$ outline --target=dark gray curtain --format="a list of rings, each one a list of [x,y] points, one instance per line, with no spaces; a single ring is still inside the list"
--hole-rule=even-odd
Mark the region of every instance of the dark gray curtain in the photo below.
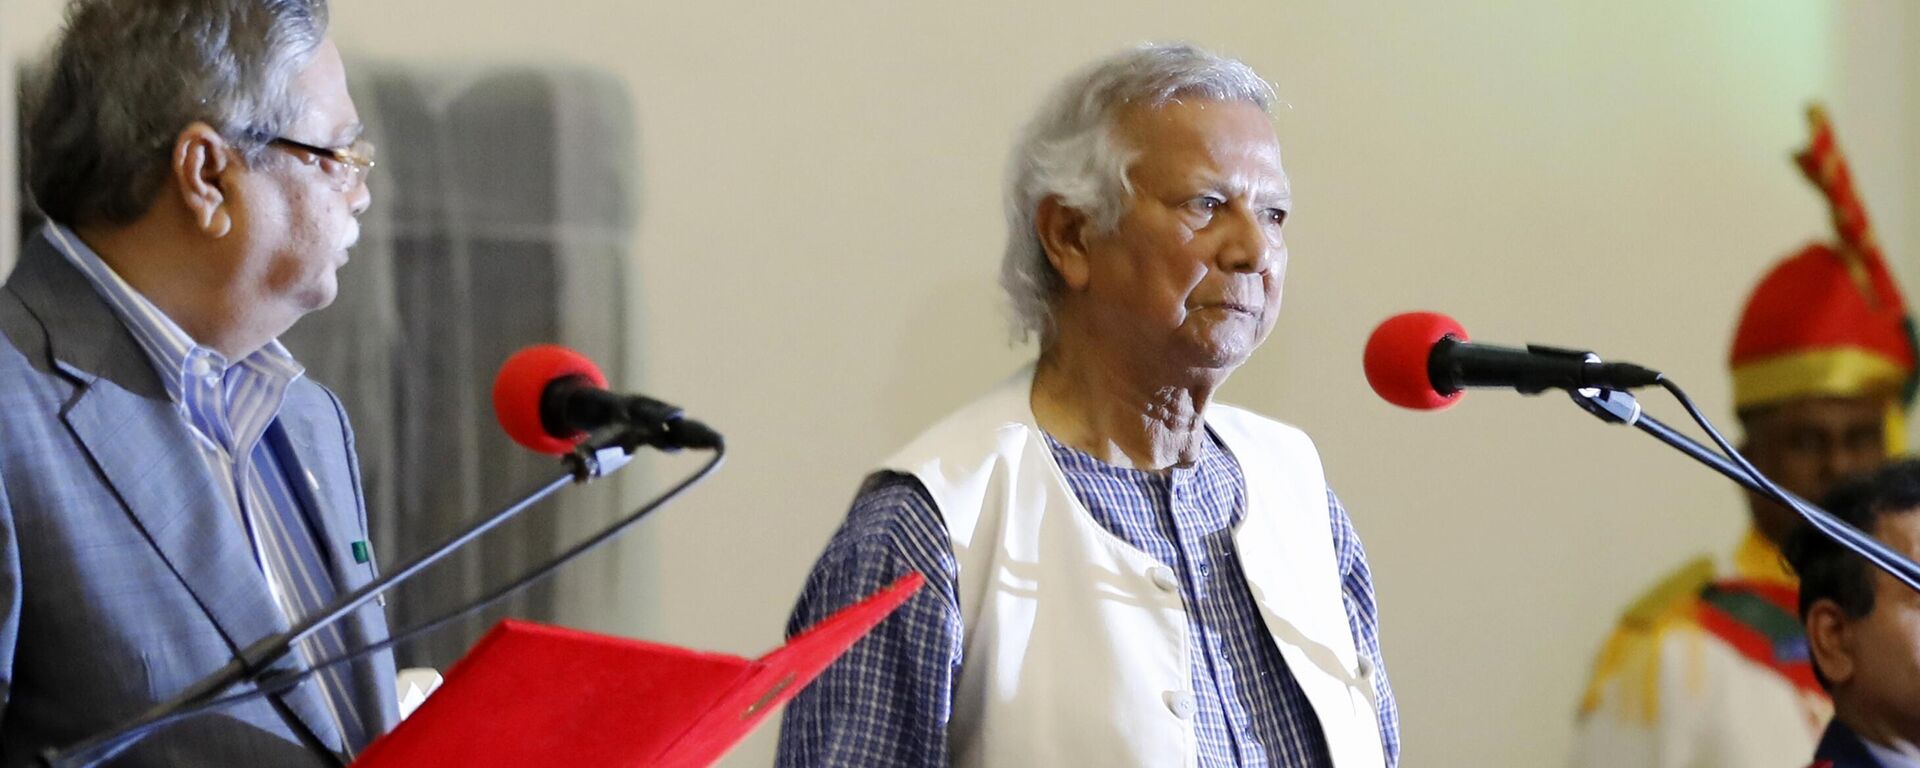
[[[558,463],[511,444],[493,421],[490,393],[494,372],[512,352],[533,343],[565,343],[595,358],[613,380],[625,378],[626,274],[633,226],[633,128],[625,89],[607,77],[579,71],[509,70],[424,72],[376,64],[359,66],[352,92],[381,154],[371,182],[375,203],[363,220],[363,238],[341,276],[341,296],[332,307],[303,320],[284,340],[314,378],[335,388],[347,404],[355,425],[378,555],[390,566],[550,477]],[[610,520],[618,511],[612,489],[570,488],[401,589],[388,606],[393,626],[410,627],[521,572],[567,544],[581,522]],[[400,646],[401,664],[446,667],[501,615],[555,621],[560,607],[554,581],[547,579],[505,604]],[[615,555],[606,552],[579,566],[611,576],[619,569]],[[594,573],[569,573],[570,583],[592,583]]]

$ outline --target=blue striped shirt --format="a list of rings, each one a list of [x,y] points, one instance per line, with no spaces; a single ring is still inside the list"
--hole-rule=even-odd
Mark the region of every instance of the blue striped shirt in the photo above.
[[[222,506],[247,533],[269,590],[289,626],[333,601],[336,588],[320,554],[318,538],[292,486],[283,458],[263,439],[278,417],[287,389],[305,370],[277,340],[237,362],[230,363],[220,352],[199,343],[116,273],[69,228],[50,222],[45,235],[107,302],[150,359],[177,411],[190,429],[202,459],[223,493]],[[348,692],[347,665],[337,665],[317,675],[331,712],[347,745],[367,742],[361,726],[368,720],[355,711]],[[302,642],[298,649],[307,662],[341,655],[347,648],[337,625]]]
[[[928,585],[789,704],[780,736],[779,766],[947,766],[947,732],[957,677],[962,673],[962,620],[955,581],[958,568],[942,516],[923,486],[909,474],[881,473],[869,480],[809,577],[786,630],[794,634],[890,582],[909,568],[930,575]],[[1188,609],[1195,730],[1201,766],[1331,766],[1324,733],[1259,614],[1235,552],[1232,533],[1244,515],[1245,483],[1238,461],[1211,436],[1194,466],[1152,473],[1115,467],[1047,438],[1054,457],[1073,492],[1102,527],[1175,571]],[[1398,714],[1381,657],[1375,599],[1364,551],[1344,508],[1330,491],[1328,505],[1348,622],[1361,652],[1374,665],[1380,732],[1389,766],[1398,765]]]

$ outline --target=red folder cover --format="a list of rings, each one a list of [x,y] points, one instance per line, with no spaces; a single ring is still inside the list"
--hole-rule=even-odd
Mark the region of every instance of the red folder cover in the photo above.
[[[789,700],[921,586],[924,580],[918,572],[903,576],[891,586],[831,616],[757,661],[515,620],[503,620],[446,673],[445,683],[399,727],[370,746],[353,765],[357,768],[564,766],[583,768],[642,766],[707,766],[717,761],[772,711]]]

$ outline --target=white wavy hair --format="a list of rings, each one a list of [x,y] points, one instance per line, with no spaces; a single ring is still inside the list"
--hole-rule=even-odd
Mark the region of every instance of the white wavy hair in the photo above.
[[[1126,50],[1090,64],[1055,88],[1020,134],[1009,161],[1006,185],[1007,242],[999,280],[1009,302],[1015,339],[1039,337],[1044,345],[1053,332],[1052,300],[1061,283],[1036,232],[1034,217],[1039,203],[1056,196],[1062,204],[1087,214],[1098,231],[1112,231],[1133,191],[1125,174],[1137,153],[1114,133],[1115,119],[1124,108],[1140,104],[1152,109],[1184,97],[1251,103],[1270,113],[1274,88],[1245,63],[1188,44],[1146,44]]]

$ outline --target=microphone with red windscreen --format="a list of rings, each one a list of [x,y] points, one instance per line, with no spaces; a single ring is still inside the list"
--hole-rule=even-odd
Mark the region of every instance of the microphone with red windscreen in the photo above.
[[[1604,389],[1623,390],[1656,384],[1663,378],[1659,372],[1628,363],[1605,363],[1589,352],[1534,345],[1519,349],[1469,343],[1463,327],[1447,315],[1430,312],[1408,312],[1389,318],[1373,330],[1362,360],[1369,384],[1385,401],[1410,409],[1429,410],[1451,406],[1467,387],[1508,387],[1525,394],[1535,394],[1550,389]]]
[[[589,358],[559,345],[538,345],[521,350],[504,363],[494,383],[493,399],[497,420],[512,439],[537,453],[567,454],[593,430],[616,424],[624,427],[643,444],[667,450],[683,448],[718,448],[723,441],[719,434],[700,422],[686,418],[680,408],[640,395],[624,395],[606,391],[606,378]]]
[[[1392,404],[1415,410],[1434,410],[1446,408],[1459,400],[1462,393],[1458,388],[1443,392],[1433,383],[1429,373],[1430,360],[1438,343],[1450,339],[1461,342],[1469,340],[1465,330],[1449,316],[1431,312],[1410,312],[1394,316],[1381,323],[1369,337],[1363,357],[1363,366],[1369,384],[1378,395]]]

